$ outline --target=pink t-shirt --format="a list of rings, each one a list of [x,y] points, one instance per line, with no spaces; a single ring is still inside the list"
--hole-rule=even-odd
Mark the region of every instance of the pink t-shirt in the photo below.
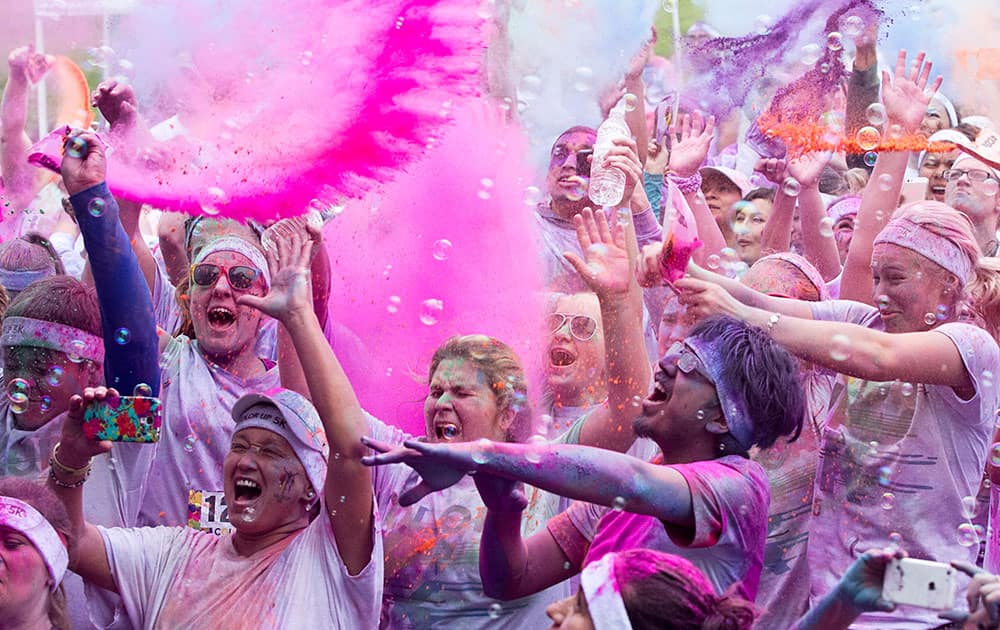
[[[691,491],[695,526],[691,531],[666,525],[657,518],[577,502],[565,513],[568,519],[584,537],[592,540],[583,565],[602,558],[606,553],[645,548],[673,554],[686,558],[702,571],[720,594],[737,582],[740,595],[752,601],[756,594],[763,561],[770,490],[766,474],[759,464],[740,456],[730,455],[713,460],[671,465],[686,481]]]

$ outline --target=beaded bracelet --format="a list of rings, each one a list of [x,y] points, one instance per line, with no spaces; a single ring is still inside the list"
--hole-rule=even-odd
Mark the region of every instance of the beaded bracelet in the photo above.
[[[50,459],[50,465],[70,476],[76,476],[88,472],[94,459],[92,457],[85,466],[80,468],[72,468],[65,465],[58,461],[57,456],[58,451],[61,445],[61,442],[57,442],[53,449]]]
[[[72,489],[81,487],[86,482],[90,475],[91,470],[87,467],[85,475],[76,482],[68,483],[61,480],[56,476],[54,468],[50,466],[49,475],[50,480],[58,487],[66,489]],[[51,465],[52,458],[50,458],[50,463]]]
[[[672,172],[668,172],[667,176],[672,183],[676,185],[682,194],[691,194],[699,191],[702,184],[702,177],[699,171],[688,177],[681,177]]]

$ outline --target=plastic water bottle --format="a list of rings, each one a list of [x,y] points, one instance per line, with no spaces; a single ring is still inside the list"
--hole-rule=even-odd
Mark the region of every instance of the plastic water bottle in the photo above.
[[[623,98],[612,108],[607,119],[599,126],[593,154],[589,190],[589,197],[596,204],[602,206],[615,206],[622,201],[626,180],[626,176],[622,170],[616,167],[604,167],[603,162],[608,151],[614,146],[613,141],[619,138],[626,139],[631,136],[625,120],[625,106]]]

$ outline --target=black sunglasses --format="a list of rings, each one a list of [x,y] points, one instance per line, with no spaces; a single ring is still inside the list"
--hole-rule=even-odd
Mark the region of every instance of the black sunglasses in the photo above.
[[[219,265],[208,263],[199,263],[191,266],[191,282],[197,286],[208,287],[214,286],[223,271],[227,273],[228,282],[233,289],[242,290],[249,290],[261,272],[255,268],[243,265],[238,265],[226,268]]]

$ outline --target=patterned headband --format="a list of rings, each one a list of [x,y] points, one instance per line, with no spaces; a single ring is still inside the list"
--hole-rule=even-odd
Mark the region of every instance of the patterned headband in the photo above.
[[[68,567],[68,554],[65,544],[51,524],[32,506],[15,498],[0,496],[0,525],[14,530],[22,534],[32,543],[44,560],[52,580],[52,591],[58,587]]]
[[[7,346],[36,347],[59,351],[71,356],[100,363],[104,361],[104,345],[101,337],[71,326],[25,317],[10,316],[3,319],[0,345]]]
[[[874,244],[889,243],[908,249],[933,262],[957,277],[963,287],[972,279],[973,267],[964,251],[951,240],[934,233],[923,226],[908,219],[893,219],[875,238]]]
[[[56,274],[55,270],[50,266],[44,269],[34,270],[14,270],[0,269],[0,284],[9,291],[22,291],[34,282],[52,276]]]

